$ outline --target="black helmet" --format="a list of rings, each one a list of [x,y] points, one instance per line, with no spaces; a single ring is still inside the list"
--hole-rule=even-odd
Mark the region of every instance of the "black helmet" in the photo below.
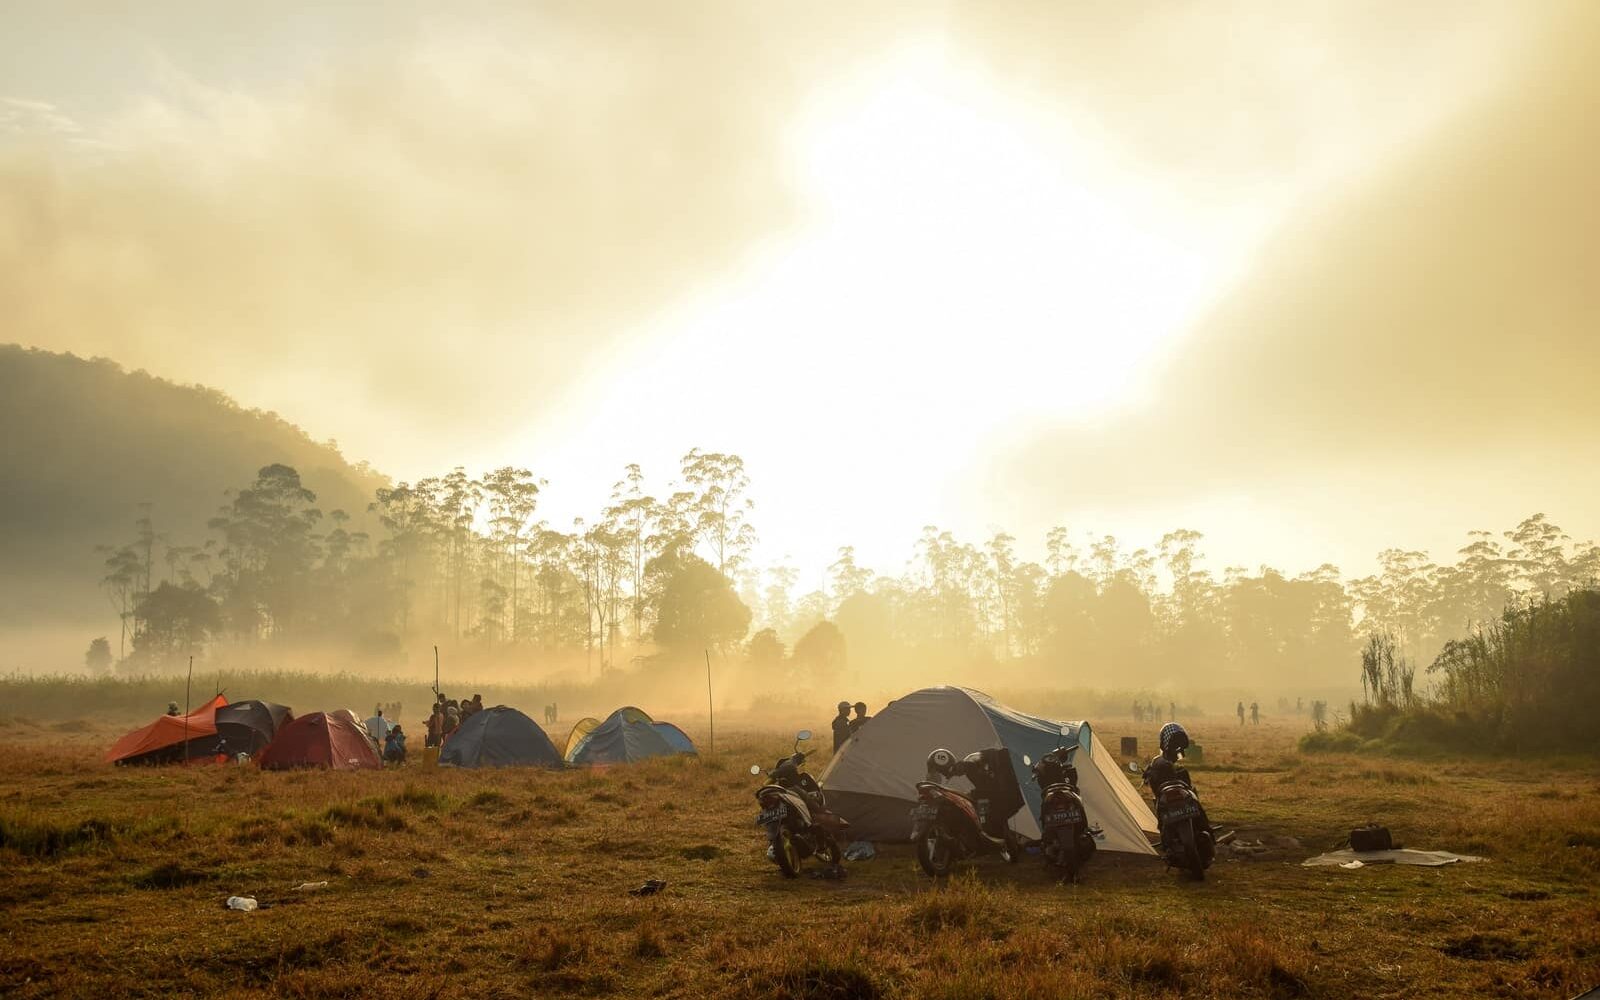
[[[1185,730],[1179,723],[1169,722],[1162,727],[1159,734],[1159,747],[1163,753],[1177,753],[1187,748],[1191,743]]]

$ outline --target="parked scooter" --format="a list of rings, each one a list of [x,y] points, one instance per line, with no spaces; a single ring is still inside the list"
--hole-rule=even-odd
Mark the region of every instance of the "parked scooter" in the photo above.
[[[754,793],[762,808],[754,824],[767,828],[769,855],[787,878],[797,877],[804,857],[815,856],[829,865],[840,865],[842,857],[839,841],[845,834],[849,823],[827,809],[824,793],[813,777],[802,769],[808,754],[799,749],[798,744],[811,738],[809,729],[797,732],[793,754],[780,759],[767,776],[767,783]],[[751,765],[750,774],[759,775],[763,772],[759,765]]]
[[[1023,757],[1024,764],[1029,766],[1042,795],[1040,818],[1041,851],[1047,862],[1061,869],[1067,881],[1075,881],[1079,871],[1096,850],[1096,840],[1090,828],[1085,805],[1078,788],[1078,772],[1071,759],[1078,747],[1074,744],[1057,748],[1035,763],[1027,755]]]
[[[913,841],[921,867],[931,878],[946,876],[957,861],[986,854],[997,854],[1010,863],[1019,861],[1022,849],[1020,837],[1009,826],[1010,817],[1025,803],[1005,748],[992,748],[971,753],[958,762],[951,751],[938,748],[927,757],[928,780],[916,783],[918,802],[911,812]],[[974,787],[970,796],[945,785],[941,781],[960,776],[968,779]]]
[[[1160,739],[1161,751],[1145,769],[1131,762],[1128,770],[1141,776],[1154,795],[1163,856],[1168,866],[1186,869],[1196,880],[1203,880],[1205,871],[1215,859],[1215,845],[1211,826],[1195,791],[1188,771],[1179,762],[1189,742],[1186,732],[1177,723],[1169,723],[1161,729]]]

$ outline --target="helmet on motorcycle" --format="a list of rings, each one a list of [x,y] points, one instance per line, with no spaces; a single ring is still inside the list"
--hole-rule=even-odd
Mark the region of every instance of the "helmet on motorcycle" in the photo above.
[[[1190,744],[1189,737],[1182,726],[1174,722],[1169,722],[1162,727],[1159,734],[1159,747],[1163,753],[1177,753],[1187,748]]]
[[[927,758],[927,767],[930,772],[943,773],[948,771],[955,764],[955,758],[952,752],[946,749],[940,748],[931,752]]]

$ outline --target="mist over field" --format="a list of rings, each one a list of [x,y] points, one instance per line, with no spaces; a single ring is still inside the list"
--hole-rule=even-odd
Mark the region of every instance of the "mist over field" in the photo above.
[[[709,656],[736,697],[891,693],[932,681],[1264,697],[1350,694],[1368,640],[1385,635],[1416,670],[1511,607],[1580,590],[1596,576],[1595,437],[1596,203],[1586,190],[1600,163],[1591,5],[1347,4],[1293,21],[1162,9],[1138,18],[1029,4],[814,10],[555,4],[243,16],[243,29],[200,4],[109,17],[94,37],[45,4],[0,46],[0,298],[6,305],[0,457],[0,664],[27,673],[264,669],[423,678],[440,656],[459,677],[576,685],[623,671],[671,696]]]

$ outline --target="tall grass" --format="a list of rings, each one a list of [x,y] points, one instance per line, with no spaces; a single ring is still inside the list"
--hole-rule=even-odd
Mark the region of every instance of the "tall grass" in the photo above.
[[[1540,598],[1508,606],[1499,618],[1475,629],[1470,635],[1448,642],[1426,671],[1438,681],[1431,696],[1413,694],[1410,668],[1396,658],[1382,636],[1372,638],[1362,656],[1362,677],[1366,703],[1352,705],[1347,730],[1359,737],[1408,744],[1491,747],[1506,750],[1535,749],[1593,750],[1595,743],[1594,719],[1600,707],[1600,589],[1581,589],[1556,599]],[[1303,742],[1303,749],[1327,748]]]

